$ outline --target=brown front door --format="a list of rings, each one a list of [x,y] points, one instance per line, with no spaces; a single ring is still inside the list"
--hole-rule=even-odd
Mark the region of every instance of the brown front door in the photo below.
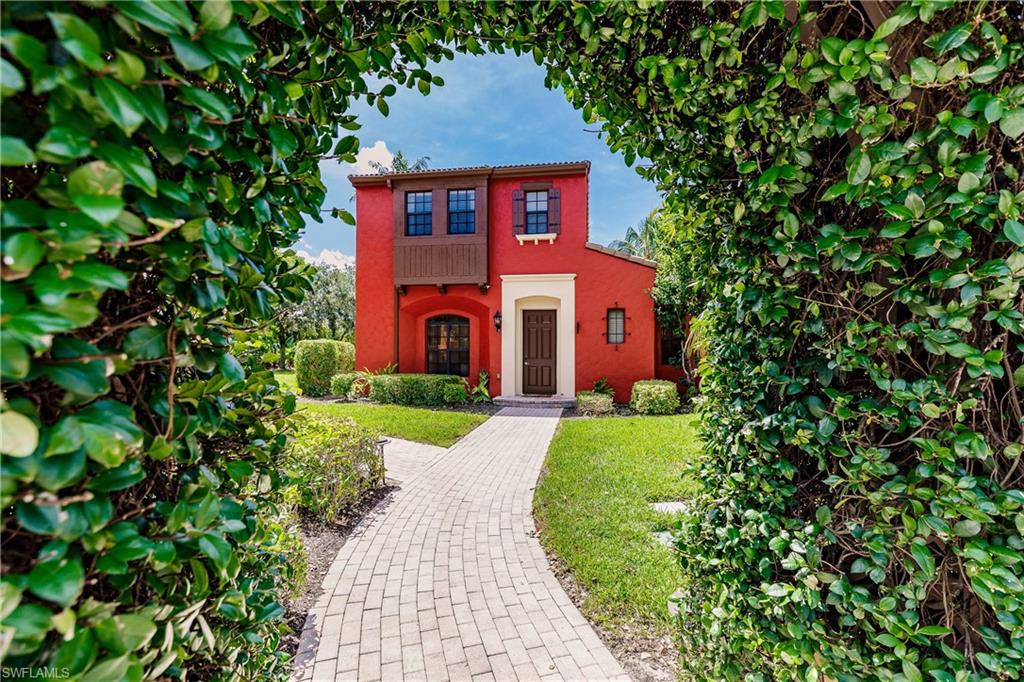
[[[556,392],[556,310],[523,310],[523,393],[550,395]]]

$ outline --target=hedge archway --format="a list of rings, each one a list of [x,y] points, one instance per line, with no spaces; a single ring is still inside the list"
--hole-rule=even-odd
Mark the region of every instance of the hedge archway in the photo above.
[[[437,88],[428,64],[459,52],[511,49],[532,54],[588,121],[600,120],[612,149],[653,163],[642,171],[700,221],[695,282],[709,298],[710,364],[704,379],[707,448],[700,510],[679,536],[687,582],[688,660],[707,677],[958,679],[1019,676],[1024,650],[1021,471],[1023,188],[1020,178],[1024,109],[1020,4],[876,3],[608,4],[395,4],[269,3],[265,2],[3,4],[3,272],[3,651],[6,665],[52,665],[92,679],[191,674],[203,678],[283,674],[276,593],[288,579],[288,539],[275,515],[276,455],[284,445],[294,398],[279,394],[269,373],[245,368],[230,354],[231,334],[273,317],[275,304],[303,296],[305,268],[287,252],[309,215],[319,219],[324,193],[317,165],[324,157],[350,161],[359,146],[349,102],[363,96],[384,111],[395,87]]]

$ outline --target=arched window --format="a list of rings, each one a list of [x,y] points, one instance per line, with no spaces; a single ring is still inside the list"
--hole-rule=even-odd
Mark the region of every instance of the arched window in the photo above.
[[[454,315],[443,315],[428,319],[426,332],[427,342],[427,373],[469,376],[469,319]]]

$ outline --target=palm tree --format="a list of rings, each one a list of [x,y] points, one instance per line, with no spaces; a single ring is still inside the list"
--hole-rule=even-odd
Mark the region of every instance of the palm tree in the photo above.
[[[614,249],[651,260],[656,260],[663,235],[660,208],[654,210],[636,226],[632,226],[627,229],[624,239],[611,242],[609,246]]]
[[[397,150],[392,159],[390,166],[384,164],[376,161],[369,161],[369,165],[373,168],[376,173],[381,175],[393,173],[412,172],[427,170],[430,157],[420,157],[411,163],[401,150]]]

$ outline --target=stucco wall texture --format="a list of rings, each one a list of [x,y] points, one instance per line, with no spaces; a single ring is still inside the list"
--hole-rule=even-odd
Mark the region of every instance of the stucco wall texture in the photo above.
[[[488,194],[490,237],[489,270],[490,288],[483,293],[477,285],[449,285],[444,295],[433,285],[411,286],[400,296],[393,283],[393,211],[392,190],[385,186],[357,187],[356,270],[356,368],[375,370],[395,362],[401,372],[426,372],[426,320],[438,314],[458,314],[470,319],[470,378],[474,380],[481,369],[489,371],[491,395],[500,395],[502,379],[501,352],[502,334],[496,330],[492,317],[501,307],[501,276],[514,274],[575,273],[576,329],[557,329],[557,334],[574,333],[576,358],[575,387],[557,386],[557,392],[567,395],[590,388],[596,380],[607,378],[615,391],[617,401],[627,402],[633,381],[655,377],[656,328],[653,304],[648,293],[654,282],[654,268],[587,248],[588,230],[588,183],[585,173],[576,175],[554,176],[491,177]],[[561,232],[553,243],[519,243],[512,229],[513,190],[529,182],[550,182],[561,191]],[[605,338],[605,318],[608,308],[624,308],[627,335],[623,344],[608,344]]]

